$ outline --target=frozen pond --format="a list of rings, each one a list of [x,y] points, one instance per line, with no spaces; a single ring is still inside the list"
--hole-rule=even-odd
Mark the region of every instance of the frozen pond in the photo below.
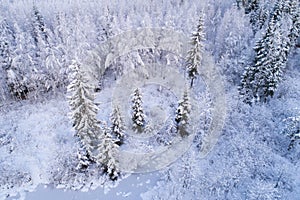
[[[117,188],[111,188],[105,195],[104,189],[100,188],[87,192],[76,191],[68,190],[65,191],[62,189],[53,188],[52,186],[39,186],[34,192],[30,192],[26,194],[25,200],[58,200],[96,200],[111,199],[115,200],[128,199],[136,199],[134,200],[141,199],[140,194],[144,193],[154,186],[156,182],[159,178],[159,172],[152,172],[154,173],[140,174],[134,174],[123,180],[119,184]],[[16,199],[16,197],[7,199],[11,200]]]

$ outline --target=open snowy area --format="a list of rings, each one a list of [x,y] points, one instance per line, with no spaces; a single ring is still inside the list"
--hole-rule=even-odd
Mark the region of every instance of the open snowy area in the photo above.
[[[0,200],[32,200],[49,199],[96,200],[100,199],[161,200],[295,200],[300,199],[300,10],[299,0],[200,0],[196,1],[178,0],[73,0],[0,0]]]

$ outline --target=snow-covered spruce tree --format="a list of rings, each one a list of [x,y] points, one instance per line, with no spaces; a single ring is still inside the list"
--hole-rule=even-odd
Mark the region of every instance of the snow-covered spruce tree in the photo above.
[[[286,3],[282,0],[277,0],[275,3],[272,14],[272,16],[271,16],[274,21],[280,21],[282,17],[284,9],[284,4]]]
[[[183,137],[190,134],[187,132],[187,128],[189,124],[189,120],[190,116],[189,116],[191,111],[191,107],[189,93],[188,89],[186,88],[183,94],[183,96],[181,100],[179,100],[178,105],[176,112],[175,120],[177,124],[177,128],[181,136]]]
[[[110,38],[114,35],[113,30],[114,18],[110,11],[108,9],[106,15],[103,19],[102,22],[102,31],[100,33],[101,41],[105,41]]]
[[[204,46],[203,41],[205,41],[204,24],[203,15],[200,15],[199,22],[198,21],[197,31],[192,34],[191,39],[191,43],[192,47],[188,52],[188,54],[186,60],[186,67],[188,75],[188,76],[191,80],[191,87],[193,86],[193,82],[197,75],[199,74],[198,69],[201,63],[202,57],[203,48]]]
[[[54,27],[46,23],[42,14],[36,6],[33,6],[31,13],[30,23],[30,27],[28,29],[32,39],[31,45],[30,56],[32,64],[31,68],[32,68],[29,79],[32,81],[31,87],[32,93],[31,95],[36,97],[41,94],[47,92],[56,92],[56,89],[62,86],[67,83],[66,73],[62,75],[62,72],[67,70],[66,69],[70,63],[66,64],[65,61],[66,56],[64,54],[64,45],[60,43],[57,37],[55,37],[54,31]],[[52,30],[48,29],[50,26]]]
[[[246,67],[241,79],[241,84],[239,88],[239,91],[241,99],[246,103],[251,104],[253,103],[254,99],[252,88],[252,84],[254,80],[254,75],[256,71],[256,70],[255,66],[250,65]]]
[[[79,137],[81,143],[87,154],[86,154],[90,161],[94,161],[94,151],[96,147],[97,143],[97,137],[100,133],[100,129],[99,122],[96,117],[98,109],[94,102],[94,88],[90,85],[85,73],[80,69],[80,65],[77,61],[73,61],[73,63],[69,66],[72,73],[70,76],[70,84],[68,87],[68,91],[69,95],[68,98],[71,111],[71,117],[73,121],[73,126],[76,132],[75,136]],[[84,154],[82,157],[84,158]]]
[[[12,59],[11,52],[13,36],[12,32],[9,27],[6,20],[4,20],[0,22],[0,100],[4,100],[8,98],[9,94],[9,90],[7,82],[7,71],[11,66]]]
[[[279,19],[275,11],[270,21],[267,29],[261,40],[259,40],[254,48],[256,55],[253,66],[246,67],[245,71],[242,77],[240,89],[240,93],[243,101],[250,104],[254,102],[266,102],[269,97],[273,97],[274,93],[276,90],[280,81],[281,81],[286,62],[286,58],[285,47],[286,47],[284,38],[282,38],[282,33],[280,27]]]
[[[47,52],[45,56],[45,60],[43,60],[43,65],[46,69],[47,71],[45,75],[47,77],[45,77],[43,85],[44,85],[46,92],[51,91],[55,93],[58,88],[63,87],[67,80],[64,79],[64,75],[62,74],[63,70],[65,70],[63,65],[62,64],[60,56],[62,52],[58,48],[52,47],[46,50]]]
[[[46,28],[43,16],[42,15],[36,6],[33,6],[32,15],[32,35],[37,46],[38,46],[38,43],[42,41],[41,40],[46,43],[47,43],[48,37],[46,30]]]
[[[252,0],[248,1],[243,1],[243,5],[245,9],[245,14],[249,15],[251,24],[254,32],[256,32],[262,28],[267,20],[268,20],[269,15],[269,11],[262,1],[256,0]]]
[[[18,100],[25,99],[26,99],[29,92],[29,88],[27,86],[29,82],[27,78],[22,76],[22,72],[18,71],[20,69],[12,68],[11,68],[6,71],[7,73],[7,84],[9,88],[10,93],[12,97]],[[14,65],[14,62],[13,63]]]
[[[111,120],[111,126],[112,134],[115,139],[116,144],[120,146],[124,143],[124,133],[125,127],[123,119],[121,115],[120,109],[117,105],[113,110],[110,120]]]
[[[253,11],[257,10],[259,7],[259,0],[247,0],[249,1],[242,0],[242,3],[245,9],[245,13],[248,14]]]
[[[117,157],[119,153],[119,147],[116,143],[116,142],[112,137],[111,132],[112,130],[107,127],[104,123],[103,132],[99,137],[98,139],[100,142],[97,146],[98,154],[96,157],[96,161],[101,165],[104,172],[108,175],[111,180],[115,181],[118,177],[120,172],[118,159]]]
[[[11,54],[12,58],[11,67],[7,71],[7,84],[9,88],[11,94],[14,98],[19,99],[24,99],[28,98],[29,93],[33,91],[36,86],[36,82],[32,77],[35,72],[35,62],[34,60],[35,48],[33,39],[30,33],[21,28],[17,22],[14,22],[14,37],[15,45],[13,50]]]
[[[57,50],[55,47],[56,45],[54,40],[54,36],[51,31],[49,31],[45,23],[45,21],[41,13],[35,5],[32,10],[31,29],[31,34],[33,38],[34,44],[34,57],[33,55],[34,72],[31,78],[36,82],[34,90],[36,95],[46,92],[55,91],[59,84],[57,81],[59,78],[59,72],[61,68],[60,64],[58,61],[59,55],[55,55]]]
[[[6,20],[3,20],[0,24],[0,64],[1,68],[6,69],[10,68],[11,60],[11,50],[12,46],[13,34]]]
[[[136,88],[132,96],[132,112],[133,128],[138,131],[142,131],[142,127],[144,126],[145,121],[145,117],[142,104],[143,104],[142,99],[142,95],[139,88]]]
[[[252,26],[254,33],[258,32],[260,30],[264,27],[268,20],[270,14],[269,10],[265,7],[261,6],[254,12],[250,14],[250,22],[252,25]]]
[[[289,38],[288,45],[290,49],[294,47],[296,45],[298,37],[299,37],[300,33],[300,15],[299,2],[296,0],[290,0],[288,1],[287,1],[286,5],[288,8],[287,10],[290,18],[292,22],[292,25],[289,32],[288,37]]]
[[[79,140],[79,145],[80,145],[78,150],[77,151],[77,158],[79,162],[78,163],[76,167],[76,169],[82,172],[83,172],[88,169],[88,168],[92,163],[93,162],[94,162],[91,158],[86,149],[84,144],[80,141]]]

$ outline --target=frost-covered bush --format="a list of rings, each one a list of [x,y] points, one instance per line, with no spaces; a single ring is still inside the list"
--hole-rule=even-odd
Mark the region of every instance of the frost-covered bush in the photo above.
[[[300,116],[295,116],[297,117],[290,117],[285,119],[284,122],[286,124],[284,130],[283,129],[283,134],[287,135],[290,139],[291,140],[288,148],[289,150],[293,148],[295,144],[299,143],[300,145]]]

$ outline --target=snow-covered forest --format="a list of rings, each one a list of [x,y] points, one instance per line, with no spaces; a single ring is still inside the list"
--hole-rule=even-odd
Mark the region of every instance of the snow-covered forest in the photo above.
[[[300,9],[298,0],[201,0],[197,1],[177,0],[96,0],[59,0],[0,0],[0,199],[41,199],[45,193],[52,199],[143,199],[148,200],[169,199],[174,200],[187,199],[256,199],[267,200],[300,198]],[[69,196],[50,196],[65,190]],[[41,195],[34,198],[35,193]]]

